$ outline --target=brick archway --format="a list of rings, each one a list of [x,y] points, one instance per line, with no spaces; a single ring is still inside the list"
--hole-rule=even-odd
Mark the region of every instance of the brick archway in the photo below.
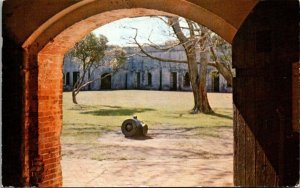
[[[254,0],[241,2],[233,0],[225,4],[214,1],[205,1],[182,0],[172,1],[158,0],[154,2],[150,0],[105,0],[101,1],[93,0],[81,1],[77,3],[61,0],[57,7],[53,5],[50,11],[45,13],[24,32],[20,31],[10,20],[29,20],[34,18],[21,18],[20,13],[12,14],[8,12],[5,17],[5,35],[12,44],[5,43],[4,64],[15,69],[13,65],[8,65],[10,60],[9,54],[17,66],[23,61],[20,77],[23,82],[17,81],[23,93],[18,95],[21,108],[20,114],[22,127],[15,137],[20,136],[17,145],[20,151],[11,149],[5,145],[7,151],[12,151],[13,158],[5,156],[5,160],[13,164],[15,158],[20,166],[16,173],[16,178],[6,177],[7,182],[19,181],[15,185],[61,186],[60,149],[60,143],[59,139],[62,122],[62,66],[64,53],[85,35],[94,29],[106,23],[125,17],[148,15],[165,15],[174,14],[185,17],[207,26],[233,45],[233,61],[237,76],[234,82],[235,122],[234,126],[235,142],[234,174],[236,185],[267,185],[271,186],[288,184],[293,185],[297,171],[297,154],[299,150],[297,139],[297,135],[290,131],[292,117],[291,112],[292,97],[290,84],[291,78],[289,74],[291,62],[297,62],[298,48],[294,41],[297,34],[298,22],[291,20],[297,11],[292,7],[297,7],[298,2],[285,3],[281,2],[273,3],[268,2],[260,3],[254,8],[258,1]],[[287,90],[287,94],[283,91],[274,94],[275,84],[268,88],[263,87],[270,82],[270,77],[263,77],[264,73],[277,76],[271,76]],[[257,109],[268,96],[274,104],[263,107],[265,112],[261,115]],[[272,37],[269,41],[260,36],[259,31],[272,31]],[[271,53],[262,55],[259,50],[268,50],[262,53],[269,53],[268,49],[261,46],[265,42],[275,50]],[[36,3],[19,1],[29,7],[38,7]],[[275,67],[268,70],[261,65],[269,65],[272,60]],[[289,32],[283,32],[279,24],[285,25]],[[13,57],[14,53],[8,51],[15,48],[17,56]],[[13,4],[5,10],[17,8]],[[5,128],[4,133],[10,133],[10,128]],[[272,141],[268,142],[263,137],[268,137]],[[277,15],[281,10],[285,16]],[[278,67],[283,65],[282,71],[278,71]],[[253,93],[247,93],[246,90],[257,91]],[[289,38],[288,42],[284,42],[283,38]],[[271,149],[270,144],[274,144],[275,149]],[[7,123],[10,116],[5,116]],[[278,100],[285,96],[286,100]],[[49,16],[52,10],[55,14]],[[4,80],[11,77],[6,75]],[[260,121],[266,117],[267,121]],[[279,139],[272,137],[279,135]],[[14,175],[13,171],[9,173]]]
[[[25,104],[25,110],[36,112],[37,117],[24,116],[25,126],[25,135],[28,135],[25,144],[30,146],[25,149],[25,155],[30,156],[24,161],[23,174],[28,185],[51,186],[59,186],[62,182],[62,175],[60,163],[60,135],[62,124],[62,70],[64,53],[68,50],[78,41],[93,30],[107,23],[126,17],[133,17],[153,15],[170,15],[177,14],[205,24],[217,32],[227,40],[231,42],[237,29],[223,19],[201,8],[181,0],[174,2],[156,1],[155,3],[146,1],[136,1],[132,4],[125,1],[116,1],[112,2],[96,1],[80,2],[64,10],[57,14],[42,25],[27,39],[23,45],[25,52],[25,66],[30,70],[25,81],[26,96],[37,96],[36,99],[29,99]],[[200,12],[197,17],[191,12]],[[36,69],[30,68],[35,66]],[[215,21],[208,21],[211,19]]]
[[[93,4],[78,3],[78,7],[69,8],[64,11],[68,12],[53,18],[55,21],[50,20],[41,26],[38,30],[33,33],[23,45],[27,59],[25,66],[29,68],[27,84],[25,88],[28,92],[25,94],[37,96],[34,100],[29,99],[25,105],[25,109],[36,112],[38,118],[29,116],[24,119],[27,124],[25,124],[25,134],[29,136],[24,142],[30,146],[25,148],[25,152],[29,157],[24,162],[23,173],[29,185],[48,186],[60,186],[62,182],[62,175],[60,163],[60,135],[62,124],[62,70],[64,54],[68,50],[78,41],[87,34],[93,30],[107,23],[126,17],[133,17],[153,15],[172,15],[174,14],[151,9],[140,8],[120,9],[117,8],[127,6],[126,3],[115,8],[118,10],[99,10],[104,12],[89,17],[82,20],[81,19],[87,16],[86,12],[92,12],[95,7],[99,6],[99,1],[93,1]],[[220,19],[215,17],[216,23],[212,26],[218,29],[219,25],[225,26],[229,32],[223,33],[224,30],[220,30],[227,40],[231,41],[233,36],[236,31],[234,27]],[[185,9],[194,9],[187,4],[179,2],[183,4],[179,10],[172,2],[169,6],[174,6],[171,8],[164,3],[164,9],[170,12],[182,12],[184,17],[186,13]],[[83,13],[75,20],[69,16],[74,14],[75,10]],[[151,8],[162,9],[162,3],[156,3],[156,6]],[[214,16],[207,13],[202,13],[206,16]],[[147,3],[139,5],[147,7]],[[57,30],[61,24],[62,26],[61,30]],[[34,65],[38,69],[31,69]],[[67,27],[70,23],[75,23]],[[103,7],[107,9],[112,7]],[[225,22],[221,24],[217,22]],[[45,44],[42,49],[43,43]]]

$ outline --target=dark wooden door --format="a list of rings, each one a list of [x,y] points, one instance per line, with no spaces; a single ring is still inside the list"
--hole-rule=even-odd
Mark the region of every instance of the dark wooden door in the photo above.
[[[292,86],[293,84],[292,91],[292,98],[293,102],[292,106],[293,112],[292,110],[293,116],[293,130],[296,132],[300,132],[300,62],[294,62],[292,68]]]
[[[234,184],[237,186],[266,186],[295,185],[299,178],[299,134],[292,131],[292,115],[291,111],[292,107],[291,82],[291,64],[297,60],[298,56],[298,1],[261,1],[255,8],[240,28],[233,41],[233,66],[236,71],[233,88],[234,114]]]

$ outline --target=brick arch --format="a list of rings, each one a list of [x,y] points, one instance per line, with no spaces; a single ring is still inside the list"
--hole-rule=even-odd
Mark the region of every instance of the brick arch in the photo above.
[[[27,39],[23,44],[23,48],[36,52],[40,51],[48,42],[52,42],[54,38],[67,28],[81,21],[85,22],[86,26],[90,27],[94,24],[99,27],[102,21],[108,23],[114,20],[126,17],[131,17],[138,14],[142,15],[144,11],[140,11],[133,12],[132,10],[141,8],[151,10],[149,15],[157,15],[157,11],[174,14],[193,20],[206,26],[218,34],[230,43],[231,43],[234,36],[237,31],[236,27],[228,21],[212,11],[184,0],[170,1],[158,0],[154,2],[150,0],[139,1],[137,0],[126,1],[122,0],[117,0],[109,1],[111,0],[95,1],[92,0],[88,1],[82,1],[66,8],[55,15],[38,27]],[[91,18],[98,14],[102,14],[107,13],[107,17],[101,21],[94,20]],[[88,33],[89,28],[88,28],[81,31],[83,36]],[[125,14],[119,12],[123,9],[128,10],[130,14]],[[82,36],[78,35],[80,31],[76,31],[74,38],[81,38]],[[257,3],[253,0],[252,5],[253,6]],[[112,15],[109,13],[115,11]]]
[[[60,12],[40,26],[25,42],[23,46],[25,57],[25,66],[28,71],[25,81],[25,109],[31,112],[35,112],[36,116],[29,115],[24,117],[25,127],[25,145],[30,146],[25,148],[25,156],[23,170],[23,176],[27,185],[50,186],[62,186],[62,175],[60,163],[60,155],[61,151],[60,140],[60,134],[62,126],[62,70],[64,55],[73,45],[93,30],[103,25],[122,18],[129,17],[135,17],[153,15],[171,15],[178,14],[199,22],[204,22],[220,32],[228,41],[231,41],[236,31],[234,27],[221,18],[206,10],[202,9],[184,1],[178,1],[170,3],[165,3],[165,1],[158,1],[154,4],[146,1],[137,1],[135,5],[126,3],[125,1],[114,1],[113,7],[111,4],[106,5],[103,1],[90,1],[86,2],[80,2]],[[191,12],[203,12],[195,18]],[[209,18],[214,19],[214,22],[208,22]],[[37,96],[33,99],[29,96]]]

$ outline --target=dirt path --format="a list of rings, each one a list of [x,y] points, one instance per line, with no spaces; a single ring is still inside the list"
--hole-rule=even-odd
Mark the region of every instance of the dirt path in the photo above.
[[[83,145],[63,145],[63,150],[71,151],[72,155],[64,155],[62,159],[63,179],[63,186],[79,186],[83,187],[92,186],[173,186],[232,186],[233,175],[232,130],[228,128],[221,128],[216,131],[218,136],[200,136],[195,134],[196,130],[161,128],[163,129],[150,130],[148,139],[137,140],[125,138],[121,133],[109,133],[98,139],[98,143],[91,146]],[[84,156],[92,156],[93,160]]]

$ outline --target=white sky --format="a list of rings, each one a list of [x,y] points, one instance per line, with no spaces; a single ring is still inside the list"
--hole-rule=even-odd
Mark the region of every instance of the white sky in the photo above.
[[[169,32],[173,33],[168,26],[164,22],[158,18],[142,17],[136,18],[126,18],[112,22],[101,27],[93,31],[97,36],[100,34],[105,35],[109,40],[108,44],[126,46],[130,42],[130,38],[133,38],[135,34],[135,30],[130,28],[138,28],[138,39],[137,37],[139,43],[147,43],[149,36],[151,41],[157,44],[159,43],[163,43],[168,40],[172,40],[176,39],[169,36]]]

